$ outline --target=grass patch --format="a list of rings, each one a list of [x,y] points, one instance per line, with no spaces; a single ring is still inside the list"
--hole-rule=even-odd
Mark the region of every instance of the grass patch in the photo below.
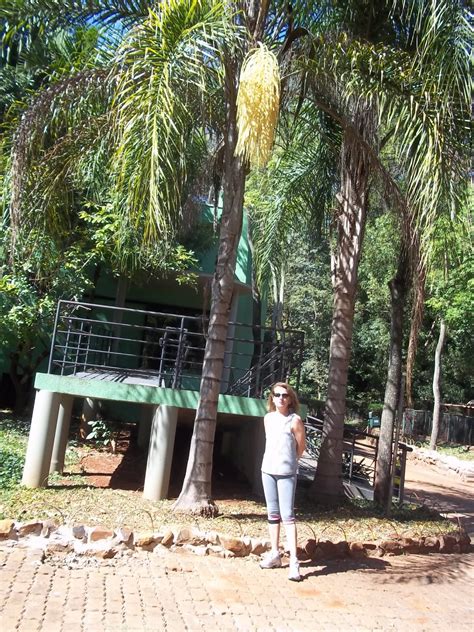
[[[29,424],[21,420],[15,420],[7,418],[1,421],[0,430],[0,489],[10,489],[18,485],[21,479],[24,464],[27,439]]]
[[[141,491],[93,487],[81,473],[81,460],[85,454],[100,453],[92,448],[70,443],[66,454],[65,477],[57,474],[50,476],[48,488],[28,489],[20,485],[27,436],[28,424],[2,415],[0,419],[1,488],[0,493],[0,517],[24,521],[32,519],[52,519],[59,523],[94,525],[100,524],[112,528],[126,526],[135,531],[157,530],[171,526],[192,526],[204,531],[212,530],[237,536],[267,537],[266,508],[261,499],[251,497],[250,493],[244,498],[224,497],[216,501],[221,514],[216,518],[210,519],[172,513],[173,500],[151,501],[144,499]],[[350,500],[336,509],[327,509],[314,504],[308,497],[305,489],[300,486],[297,491],[296,508],[300,539],[313,537],[320,540],[346,541],[387,539],[396,536],[416,537],[442,534],[456,530],[456,525],[428,508],[411,505],[394,508],[390,518],[385,517],[371,502]]]

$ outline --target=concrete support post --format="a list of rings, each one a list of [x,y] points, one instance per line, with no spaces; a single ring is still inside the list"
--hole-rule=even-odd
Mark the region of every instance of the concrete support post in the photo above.
[[[140,408],[140,416],[137,442],[139,447],[143,449],[147,449],[150,441],[150,436],[153,418],[153,414],[155,411],[153,406],[142,404]]]
[[[50,466],[60,401],[60,394],[48,391],[40,390],[36,394],[23,473],[22,484],[28,487],[36,487],[47,486],[47,482]]]
[[[50,473],[57,472],[62,473],[64,468],[65,453],[67,445],[71,418],[71,414],[74,397],[70,395],[63,394],[60,398],[56,430],[54,439],[51,462],[49,471]]]
[[[144,487],[144,497],[150,500],[159,500],[167,497],[168,492],[171,468],[178,414],[178,408],[162,405],[155,408],[152,424],[147,464]]]
[[[263,422],[261,419],[253,420],[253,436],[252,440],[253,452],[253,467],[252,488],[253,493],[259,496],[263,496],[263,487],[261,475],[261,466],[265,449],[265,431]]]

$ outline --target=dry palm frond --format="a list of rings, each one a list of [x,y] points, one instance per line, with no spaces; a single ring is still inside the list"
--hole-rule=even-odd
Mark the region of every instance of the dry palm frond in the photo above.
[[[273,143],[276,124],[278,119],[280,92],[280,76],[278,63],[275,55],[260,43],[258,47],[250,51],[244,61],[241,72],[239,89],[237,99],[237,115],[238,137],[235,154],[240,156],[249,161],[252,166],[260,167],[265,165],[269,160]]]

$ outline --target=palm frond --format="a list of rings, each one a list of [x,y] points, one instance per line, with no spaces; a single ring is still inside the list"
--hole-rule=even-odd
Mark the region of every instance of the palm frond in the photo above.
[[[466,16],[459,10],[451,14],[443,26],[439,28],[439,39],[434,38],[432,22],[428,19],[419,23],[428,33],[422,30],[418,34],[419,41],[424,43],[417,54],[380,44],[373,44],[351,38],[344,34],[328,35],[326,39],[319,34],[315,41],[316,58],[308,63],[308,67],[313,77],[316,103],[327,110],[342,126],[350,126],[350,113],[348,106],[352,99],[362,99],[375,105],[378,112],[379,126],[396,140],[396,158],[404,174],[406,199],[419,230],[427,236],[426,228],[443,205],[443,199],[447,192],[456,199],[456,182],[461,185],[467,171],[467,141],[470,124],[469,119],[467,34],[463,26]],[[373,166],[378,169],[399,205],[404,198],[397,189],[396,182],[377,159],[379,148],[372,148]],[[418,21],[407,30],[411,33],[418,28]],[[447,0],[438,0],[437,4],[455,4]],[[453,48],[446,47],[449,32]],[[449,63],[444,60],[451,55],[455,62]]]
[[[58,82],[40,93],[23,115],[13,143],[11,167],[12,174],[10,212],[13,234],[20,229],[23,204],[24,184],[30,168],[49,147],[55,143],[53,139],[67,135],[67,130],[73,129],[84,117],[94,115],[105,106],[104,95],[107,91],[106,71],[98,69],[83,72]],[[47,205],[47,197],[42,201]]]
[[[231,41],[232,34],[225,3],[205,1],[168,0],[159,5],[140,26],[131,32],[119,54],[117,90],[113,106],[117,138],[117,149],[113,160],[116,184],[114,202],[126,233],[131,228],[140,232],[145,242],[167,238],[174,233],[182,201],[183,187],[186,181],[189,161],[189,147],[198,107],[201,111],[209,82],[209,75],[214,80],[220,64],[217,41]]]

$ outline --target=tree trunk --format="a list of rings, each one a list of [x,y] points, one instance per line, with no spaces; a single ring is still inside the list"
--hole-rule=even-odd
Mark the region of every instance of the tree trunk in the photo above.
[[[423,320],[425,300],[426,267],[421,261],[418,252],[417,257],[419,261],[419,265],[415,279],[412,314],[406,365],[406,384],[405,388],[406,396],[406,403],[408,408],[414,408],[413,395],[413,376],[420,328]],[[417,244],[415,249],[419,250],[419,244]]]
[[[435,354],[435,359],[433,381],[433,389],[434,401],[432,427],[430,441],[430,449],[435,451],[439,433],[440,419],[441,391],[440,387],[441,375],[441,359],[446,333],[446,325],[444,319],[441,319],[439,336]]]
[[[337,246],[333,261],[332,278],[334,297],[331,333],[328,384],[328,390],[325,407],[321,449],[316,474],[311,488],[312,494],[318,501],[328,504],[337,504],[343,496],[342,467],[343,440],[348,371],[351,351],[353,323],[357,285],[358,269],[366,223],[370,168],[368,156],[362,147],[358,146],[353,138],[346,131],[343,142],[341,161],[341,192],[338,197],[339,206],[337,219],[338,233]],[[374,111],[358,103],[354,116],[354,123],[363,137],[371,141],[374,127]]]
[[[402,371],[403,323],[403,315],[407,289],[407,277],[406,272],[408,265],[406,249],[402,248],[399,257],[397,273],[389,284],[391,299],[391,323],[389,359],[383,409],[381,420],[380,435],[377,456],[374,495],[374,502],[386,508],[391,491],[391,472],[393,433],[396,411],[399,399]]]
[[[233,291],[238,242],[241,236],[246,169],[240,158],[234,156],[237,139],[236,104],[241,61],[234,57],[226,59],[225,66],[226,125],[224,139],[223,206],[217,262],[211,289],[211,306],[200,388],[200,395],[195,418],[187,467],[182,489],[173,510],[213,516],[218,512],[211,495],[211,480],[218,399],[221,385],[230,310]],[[245,4],[244,17],[247,23],[248,32],[253,34],[253,44],[261,37],[269,3],[265,0],[248,0]]]
[[[185,477],[181,492],[174,506],[174,510],[209,515],[216,513],[211,494],[211,480],[218,399],[221,383],[230,309],[234,284],[234,276],[238,243],[241,234],[245,177],[245,168],[240,159],[233,155],[237,138],[236,118],[237,70],[234,66],[234,74],[227,76],[227,114],[223,192],[223,204],[218,255],[211,291],[211,306],[200,388],[200,395],[194,423],[193,432]]]

